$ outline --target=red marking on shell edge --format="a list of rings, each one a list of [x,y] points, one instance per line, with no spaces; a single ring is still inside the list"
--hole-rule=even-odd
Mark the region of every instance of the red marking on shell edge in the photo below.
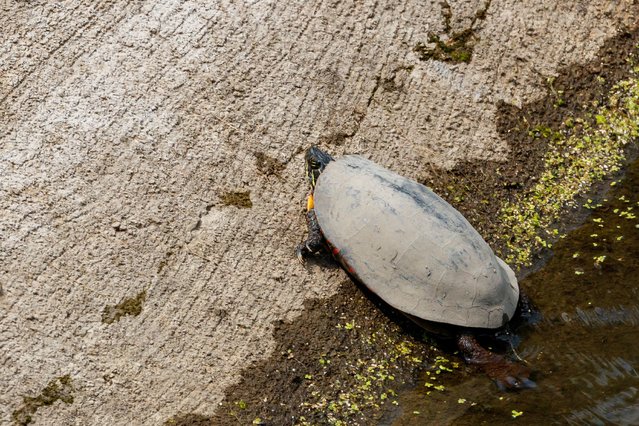
[[[353,268],[348,264],[344,258],[340,258],[339,260],[343,267],[346,271],[357,279],[359,279]]]
[[[359,278],[352,267],[350,266],[342,256],[340,256],[340,249],[332,245],[330,241],[326,240],[333,256],[338,260],[346,271],[354,277],[359,280]]]

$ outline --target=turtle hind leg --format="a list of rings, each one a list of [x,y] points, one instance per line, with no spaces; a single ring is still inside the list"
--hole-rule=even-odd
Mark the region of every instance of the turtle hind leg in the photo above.
[[[536,384],[530,379],[531,371],[528,367],[520,363],[509,360],[503,356],[492,352],[482,347],[473,335],[469,334],[461,334],[457,339],[457,346],[463,354],[466,362],[479,366],[496,384],[502,390],[516,390],[536,387]]]
[[[308,229],[308,238],[297,246],[296,253],[298,259],[302,264],[304,261],[304,257],[310,254],[316,253],[322,249],[325,245],[325,240],[321,231],[314,209],[309,209],[306,214],[306,218]]]

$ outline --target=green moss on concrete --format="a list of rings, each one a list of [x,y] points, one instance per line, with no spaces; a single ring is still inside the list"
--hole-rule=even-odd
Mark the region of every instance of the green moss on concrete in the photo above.
[[[474,45],[477,40],[472,30],[467,30],[455,35],[444,41],[439,36],[432,34],[429,37],[430,46],[420,42],[415,45],[414,50],[419,56],[420,60],[434,59],[446,62],[458,63],[462,62],[467,63],[471,61],[473,52]]]
[[[117,305],[110,306],[106,306],[102,315],[102,322],[108,324],[118,321],[124,316],[130,315],[135,316],[139,315],[142,311],[144,303],[146,299],[146,291],[142,291],[134,297],[125,299]]]
[[[428,41],[429,45],[419,42],[416,44],[413,50],[418,54],[420,60],[427,60],[432,59],[454,63],[469,63],[472,58],[474,47],[479,40],[474,28],[477,22],[485,20],[487,12],[491,4],[491,0],[487,0],[481,9],[476,12],[468,28],[456,33],[451,32],[452,11],[450,6],[445,0],[441,3],[444,20],[444,31],[449,36],[444,38],[432,33],[429,34]]]
[[[250,191],[230,191],[221,195],[221,200],[223,205],[230,206],[234,206],[240,208],[252,208],[253,204],[250,198]]]
[[[43,388],[39,395],[33,397],[27,396],[23,397],[23,403],[22,407],[13,412],[12,417],[15,424],[22,426],[30,424],[33,420],[33,416],[40,407],[53,405],[56,401],[61,401],[67,404],[73,403],[74,399],[73,395],[74,389],[72,380],[69,375],[64,375],[50,381],[45,388]]]

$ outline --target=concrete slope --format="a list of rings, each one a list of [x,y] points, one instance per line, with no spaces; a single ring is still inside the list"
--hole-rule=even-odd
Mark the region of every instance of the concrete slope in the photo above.
[[[507,160],[507,146],[497,135],[493,118],[499,101],[519,105],[542,95],[546,88],[538,83],[564,65],[588,61],[605,40],[636,20],[636,2],[468,1],[449,5],[438,0],[399,3],[391,1],[246,1],[2,0],[0,7],[0,367],[0,423],[69,424],[160,424],[176,412],[213,413],[227,386],[236,382],[239,369],[270,354],[272,321],[298,316],[305,299],[334,293],[342,276],[340,270],[314,270],[312,275],[294,259],[293,248],[305,233],[303,149],[316,142],[338,156],[345,152],[361,153],[408,177],[423,175],[425,162],[448,168],[463,159]],[[432,33],[447,41],[466,30],[473,35],[466,42],[473,55],[461,61],[426,58],[423,52],[434,47]]]

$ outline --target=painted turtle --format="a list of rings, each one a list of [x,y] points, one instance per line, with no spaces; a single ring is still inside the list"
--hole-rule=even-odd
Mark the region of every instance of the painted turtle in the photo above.
[[[520,292],[515,275],[509,266],[496,256],[482,237],[457,210],[425,186],[394,173],[360,156],[349,155],[336,160],[316,146],[306,151],[306,173],[312,188],[307,200],[307,220],[309,237],[295,249],[299,260],[328,246],[334,256],[348,272],[386,302],[428,330],[446,330],[456,338],[457,345],[468,363],[479,365],[502,388],[515,389],[535,386],[530,379],[530,369],[519,362],[514,362],[481,346],[475,336],[479,330],[503,328],[514,316],[519,302],[520,309],[533,310],[527,298]]]

